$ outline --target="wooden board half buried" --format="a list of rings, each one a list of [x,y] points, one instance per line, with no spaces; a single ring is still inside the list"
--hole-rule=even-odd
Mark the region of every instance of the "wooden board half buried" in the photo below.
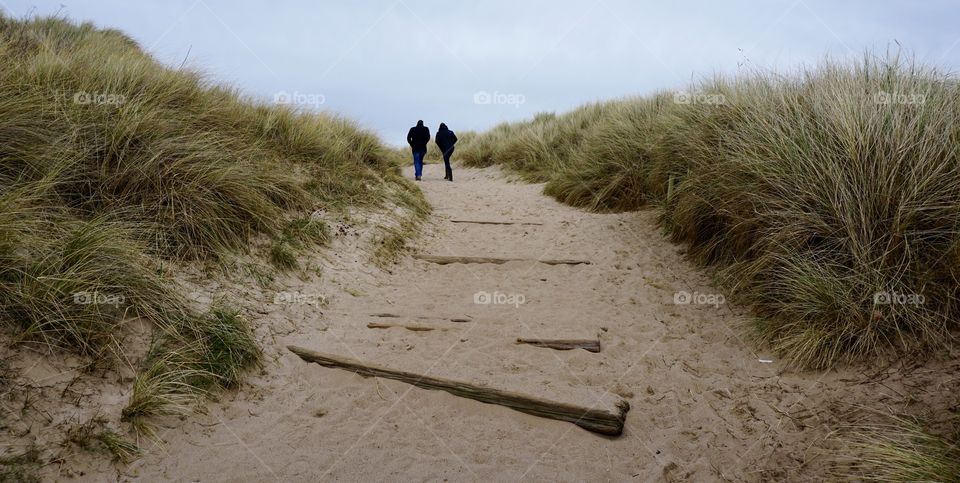
[[[558,350],[584,349],[590,352],[598,353],[601,351],[600,340],[594,340],[552,339],[538,339],[518,338],[516,343],[526,344]]]
[[[416,316],[417,319],[426,320],[446,320],[451,322],[462,323],[466,323],[472,321],[469,316],[448,318],[440,317],[420,316]],[[375,313],[370,315],[370,317],[387,318],[400,318],[405,317],[398,314],[388,313]]]
[[[443,265],[459,263],[464,264],[502,264],[515,261],[533,261],[550,265],[571,265],[590,264],[591,261],[570,259],[530,259],[508,258],[486,257],[454,256],[414,255],[415,259]]]
[[[452,219],[448,221],[452,223],[467,224],[475,224],[498,225],[519,225],[540,226],[544,223],[532,222],[516,222],[496,221],[470,220]]]
[[[367,324],[367,328],[376,329],[403,328],[410,331],[420,332],[437,330],[436,328],[427,326],[414,325],[396,324],[381,323],[375,322],[371,322]]]
[[[481,402],[500,405],[532,415],[570,422],[591,431],[607,435],[617,436],[622,433],[626,414],[630,407],[628,402],[622,399],[617,400],[610,409],[601,409],[551,401],[508,391],[474,385],[469,383],[434,377],[367,364],[353,359],[321,353],[297,346],[288,346],[288,349],[306,361],[316,363],[326,367],[340,368],[352,371],[362,376],[381,377],[405,382],[424,389],[441,390],[457,396],[476,400]]]

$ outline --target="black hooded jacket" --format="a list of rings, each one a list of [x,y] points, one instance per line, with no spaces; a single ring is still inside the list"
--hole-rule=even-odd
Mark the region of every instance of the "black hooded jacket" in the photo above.
[[[408,143],[414,152],[427,152],[427,145],[431,138],[429,128],[423,125],[423,121],[422,120],[417,123],[418,124],[409,130],[407,138]]]
[[[441,123],[436,134],[435,142],[443,153],[448,153],[453,150],[454,146],[458,139],[453,131],[448,129],[447,124]]]

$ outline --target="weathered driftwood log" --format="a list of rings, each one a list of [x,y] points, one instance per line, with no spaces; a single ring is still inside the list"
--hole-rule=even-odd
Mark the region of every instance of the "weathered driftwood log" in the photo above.
[[[585,260],[563,259],[528,259],[508,258],[486,257],[448,256],[422,255],[414,255],[414,258],[433,263],[442,265],[459,263],[466,264],[501,264],[514,261],[534,261],[550,265],[569,265],[590,264],[591,262]]]
[[[343,357],[325,354],[295,346],[288,346],[288,349],[306,361],[316,363],[326,367],[334,367],[350,370],[362,376],[380,377],[397,380],[426,389],[441,390],[457,396],[473,399],[481,402],[500,405],[537,416],[570,422],[588,430],[608,435],[618,435],[622,433],[626,413],[629,409],[629,402],[619,399],[608,409],[600,409],[550,401],[502,390],[381,367]]]
[[[420,332],[425,331],[432,331],[437,329],[433,327],[413,325],[396,324],[380,323],[375,322],[371,322],[367,324],[367,328],[376,329],[385,329],[397,327],[412,331]]]
[[[520,343],[560,350],[584,349],[590,352],[598,353],[601,351],[600,340],[561,340],[518,338],[516,342]]]
[[[448,221],[452,223],[475,224],[498,225],[521,225],[538,226],[543,225],[543,223],[533,222],[517,222],[495,221],[472,220],[452,219]]]

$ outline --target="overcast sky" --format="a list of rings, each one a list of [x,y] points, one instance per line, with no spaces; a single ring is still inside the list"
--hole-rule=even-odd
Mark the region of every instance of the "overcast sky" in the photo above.
[[[291,101],[341,113],[377,131],[390,144],[403,144],[407,128],[420,118],[434,129],[442,120],[455,130],[484,129],[502,121],[527,118],[540,111],[564,111],[590,101],[651,92],[666,88],[681,89],[691,81],[716,72],[732,74],[743,68],[780,69],[816,63],[828,55],[837,58],[860,56],[867,48],[881,54],[900,43],[922,61],[954,70],[960,63],[960,2],[953,0],[881,1],[850,2],[809,0],[720,1],[518,0],[471,2],[417,0],[311,1],[187,0],[153,1],[112,0],[0,1],[0,7],[11,16],[57,14],[123,30],[164,63],[178,66],[184,61],[220,81],[237,86],[250,95],[270,100],[285,92]]]

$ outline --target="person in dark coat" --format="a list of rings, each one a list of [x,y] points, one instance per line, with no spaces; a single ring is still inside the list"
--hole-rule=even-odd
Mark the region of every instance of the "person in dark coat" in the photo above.
[[[452,170],[450,162],[450,158],[453,154],[455,145],[458,140],[454,132],[447,127],[445,123],[441,123],[435,137],[435,142],[441,151],[445,165],[445,175],[444,180],[453,181],[452,176]]]
[[[431,138],[429,128],[425,126],[422,120],[419,120],[416,126],[412,127],[408,132],[407,140],[412,150],[415,169],[415,178],[417,181],[421,180],[423,165],[423,160],[427,152],[427,145]]]

